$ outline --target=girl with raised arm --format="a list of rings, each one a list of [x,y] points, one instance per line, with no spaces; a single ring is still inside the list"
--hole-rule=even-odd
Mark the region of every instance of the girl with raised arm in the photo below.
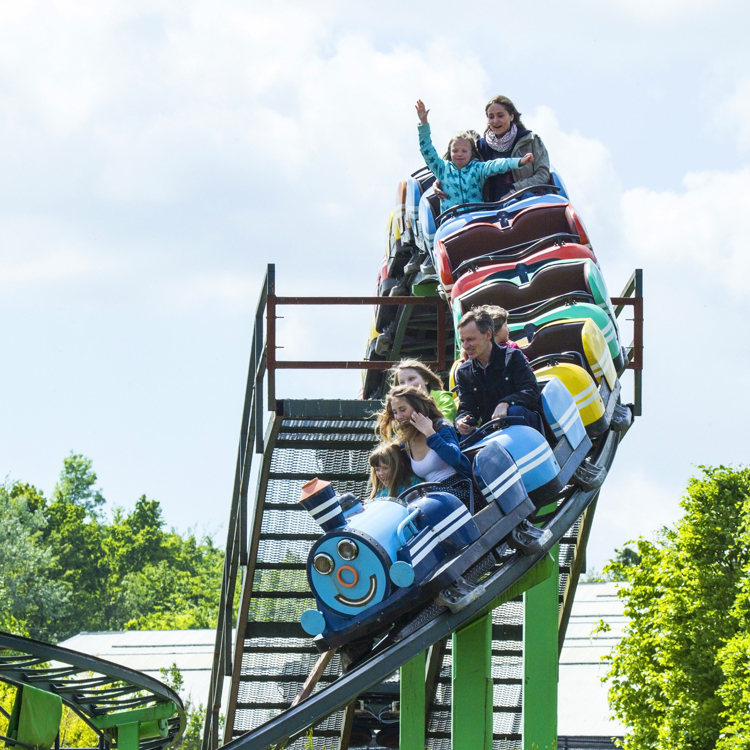
[[[441,201],[441,211],[457,205],[482,202],[482,189],[486,180],[493,175],[497,175],[533,162],[534,157],[532,153],[526,154],[523,158],[497,159],[486,162],[481,161],[476,143],[471,135],[466,132],[459,133],[450,140],[444,159],[439,157],[432,143],[427,110],[422,100],[418,100],[415,106],[420,123],[418,127],[420,150],[427,165],[440,182],[442,191],[447,197]]]

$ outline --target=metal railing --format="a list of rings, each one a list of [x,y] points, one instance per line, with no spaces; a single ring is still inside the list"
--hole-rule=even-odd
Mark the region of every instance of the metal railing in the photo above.
[[[633,410],[634,416],[642,416],[642,381],[643,359],[643,326],[644,322],[643,307],[643,269],[636,269],[633,273],[619,297],[612,297],[611,301],[615,308],[615,314],[617,318],[626,306],[633,307],[633,340],[628,348],[630,361],[626,369],[634,370],[634,399]]]

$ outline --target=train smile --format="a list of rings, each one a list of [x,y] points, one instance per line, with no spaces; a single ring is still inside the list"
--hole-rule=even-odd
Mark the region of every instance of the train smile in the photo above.
[[[359,607],[363,606],[371,602],[377,592],[377,580],[376,575],[370,575],[370,584],[367,592],[363,597],[356,599],[345,597],[341,594],[337,594],[334,598],[341,604],[346,606]]]

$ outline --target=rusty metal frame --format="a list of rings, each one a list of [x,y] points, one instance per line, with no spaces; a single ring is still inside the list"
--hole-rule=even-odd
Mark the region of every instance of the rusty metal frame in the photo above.
[[[284,369],[302,369],[387,370],[397,364],[399,360],[383,360],[379,361],[361,360],[346,361],[284,360],[276,360],[276,349],[280,348],[276,343],[276,333],[277,307],[282,305],[297,306],[349,306],[372,305],[401,306],[436,306],[437,324],[437,360],[425,360],[424,364],[444,370],[446,366],[445,348],[446,344],[446,302],[440,297],[420,297],[408,296],[384,297],[280,297],[269,287],[266,300],[266,320],[267,324],[266,341],[266,369],[268,377],[268,410],[276,410],[275,383],[276,370]]]
[[[631,357],[626,369],[634,370],[634,377],[635,381],[633,410],[634,416],[642,416],[642,382],[643,360],[643,333],[644,319],[643,296],[643,269],[635,269],[624,289],[619,297],[612,297],[611,302],[615,307],[615,316],[619,317],[625,306],[633,308],[633,321],[634,325],[633,340],[629,348]]]

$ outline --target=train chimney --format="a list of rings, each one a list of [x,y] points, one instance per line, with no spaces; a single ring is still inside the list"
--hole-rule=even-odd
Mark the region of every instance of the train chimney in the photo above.
[[[346,522],[340,505],[339,498],[330,482],[314,478],[302,486],[300,498],[300,502],[325,532],[344,526]]]

